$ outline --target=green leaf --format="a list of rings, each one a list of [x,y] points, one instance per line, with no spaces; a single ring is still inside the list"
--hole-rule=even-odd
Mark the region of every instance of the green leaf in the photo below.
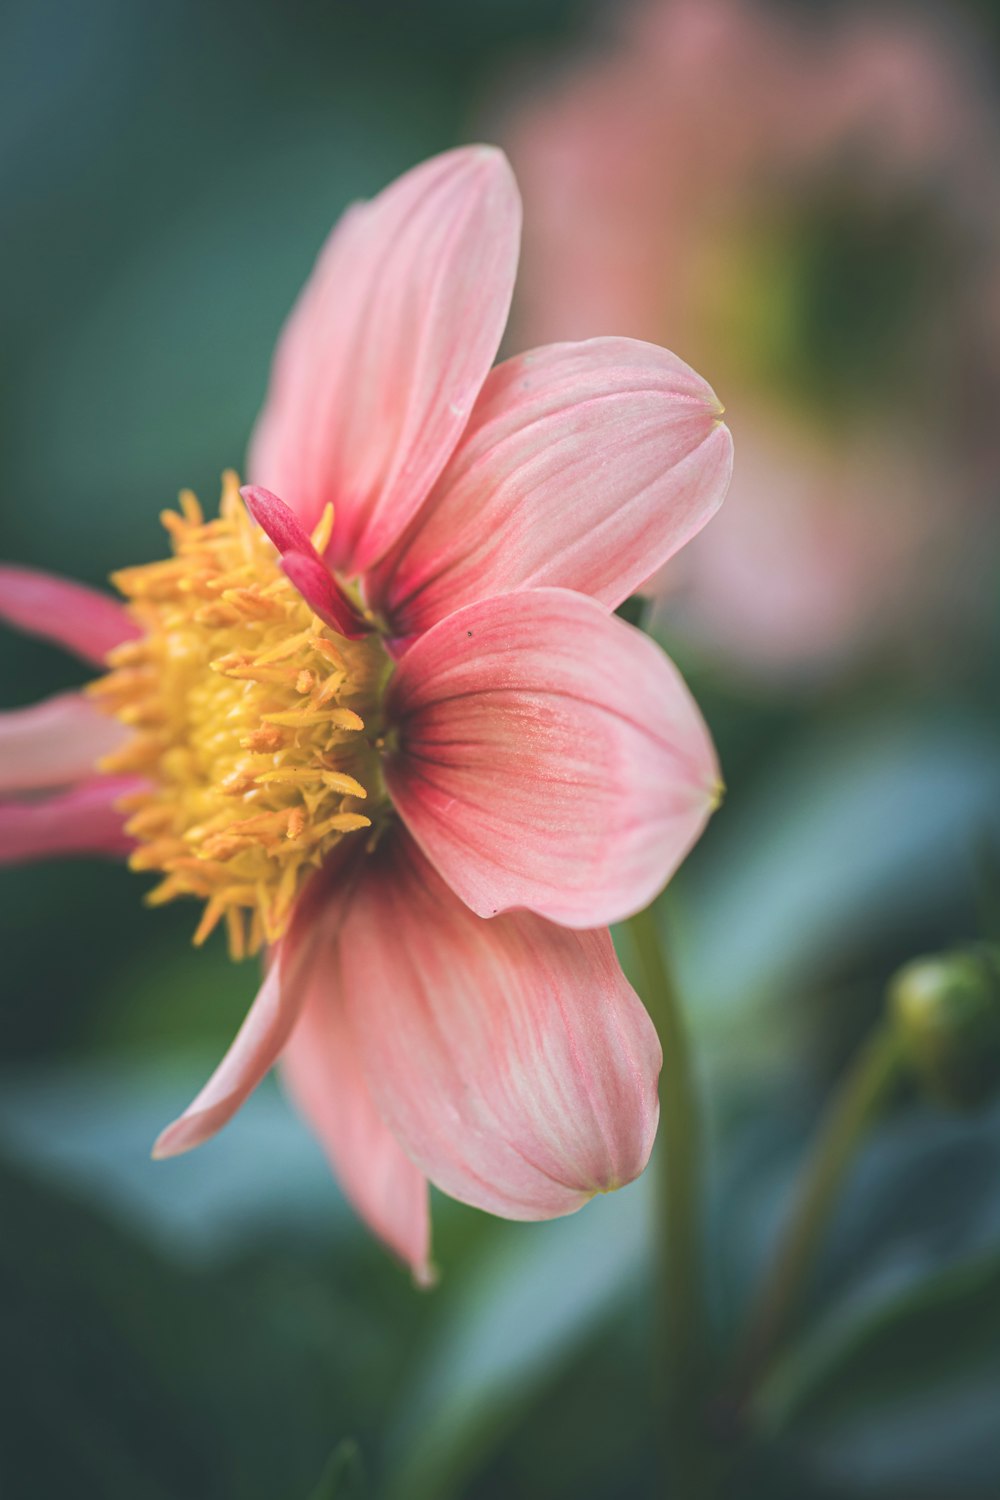
[[[761,1005],[788,994],[814,994],[824,967],[874,937],[937,919],[964,898],[972,910],[976,840],[1000,801],[1000,756],[995,736],[975,726],[915,715],[867,715],[820,726],[793,741],[745,785],[734,785],[674,892],[674,934],[683,992],[696,1000],[691,1017],[704,1034],[729,1038],[734,1018],[746,1017],[759,1037]]]
[[[150,1159],[151,1146],[162,1127],[194,1096],[217,1059],[211,1054],[164,1051],[154,1059],[136,1055],[3,1070],[0,1074],[0,1147],[11,1160],[89,1200],[174,1257],[198,1266],[224,1261],[278,1234],[286,1243],[359,1242],[362,1234],[334,1182],[321,1151],[271,1080],[255,1092],[228,1129],[198,1152],[162,1163]]]
[[[830,1318],[832,1326],[843,1328],[873,1315],[883,1305],[950,1268],[989,1255],[1000,1242],[1000,1200],[992,1189],[1000,1172],[1000,1112],[958,1118],[910,1100],[892,1117],[876,1124],[848,1173],[808,1291],[802,1319]],[[755,1094],[730,1124],[714,1175],[715,1281],[725,1292],[724,1320],[728,1337],[735,1337],[748,1302],[772,1258],[777,1238],[785,1224],[821,1101],[814,1099],[808,1111]]]
[[[867,1493],[883,1486],[906,1496],[986,1494],[977,1487],[986,1475],[1000,1473],[1000,1425],[996,1420],[996,1393],[1000,1379],[1000,1252],[940,1272],[854,1321],[841,1314],[823,1320],[775,1369],[757,1398],[755,1412],[760,1432],[772,1439],[783,1438],[809,1448],[818,1467]]]
[[[625,1190],[593,1201],[578,1214],[548,1223],[497,1225],[490,1247],[474,1262],[456,1270],[426,1344],[409,1376],[404,1400],[388,1436],[390,1500],[446,1500],[464,1492],[467,1480],[510,1435],[520,1416],[642,1282],[649,1240],[649,1181],[642,1179]]]
[[[265,1500],[307,1495],[333,1442],[348,1430],[367,1444],[375,1442],[398,1374],[399,1352],[423,1310],[404,1277],[381,1256],[362,1261],[343,1244],[336,1253],[277,1244],[214,1267],[179,1266],[91,1208],[0,1163],[0,1308],[5,1372],[0,1417],[0,1495],[73,1496],[73,1500]],[[341,1457],[342,1483],[352,1471]]]
[[[310,1494],[307,1500],[362,1500],[367,1491],[361,1452],[354,1439],[345,1439],[337,1447],[332,1454],[318,1486]]]

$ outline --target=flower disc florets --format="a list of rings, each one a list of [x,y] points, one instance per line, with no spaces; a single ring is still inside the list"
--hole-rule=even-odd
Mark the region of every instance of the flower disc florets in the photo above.
[[[381,694],[390,660],[375,636],[346,641],[321,622],[281,570],[275,548],[246,512],[234,473],[225,475],[219,518],[206,522],[193,494],[182,494],[179,512],[162,513],[175,555],[165,561],[123,570],[113,577],[144,634],[109,653],[110,672],[89,689],[134,735],[101,765],[109,773],[137,773],[150,781],[149,789],[129,797],[127,831],[139,842],[129,861],[133,869],[161,872],[164,878],[146,898],[155,905],[188,894],[207,902],[194,938],[199,944],[225,918],[231,952],[239,957],[281,937],[304,879],[345,835],[371,827],[386,807],[378,745]],[[332,517],[328,511],[313,537],[320,550],[328,538]]]

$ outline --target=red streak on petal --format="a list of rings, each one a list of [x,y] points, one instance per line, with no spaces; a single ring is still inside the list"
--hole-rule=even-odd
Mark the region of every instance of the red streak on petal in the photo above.
[[[309,553],[314,551],[311,540],[292,510],[278,497],[263,487],[250,485],[241,488],[240,493],[252,517],[268,536],[282,554],[291,551]]]

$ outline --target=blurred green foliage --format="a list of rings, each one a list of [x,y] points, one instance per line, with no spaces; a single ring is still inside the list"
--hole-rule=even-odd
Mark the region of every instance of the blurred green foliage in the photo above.
[[[254,984],[251,966],[230,966],[219,945],[194,955],[187,909],[144,910],[136,878],[108,865],[81,864],[4,873],[0,909],[4,978],[0,1023],[0,1325],[3,1329],[0,1494],[102,1500],[330,1500],[342,1497],[637,1500],[654,1492],[657,1415],[649,1393],[647,1182],[554,1225],[509,1225],[438,1203],[439,1291],[421,1296],[352,1223],[316,1149],[271,1087],[199,1157],[154,1167],[146,1154],[157,1129],[193,1091],[238,1022]],[[0,13],[0,168],[5,216],[2,553],[99,583],[113,566],[156,555],[159,510],[185,484],[212,500],[222,467],[239,463],[263,392],[272,342],[324,235],[342,208],[425,155],[475,133],[499,77],[580,34],[590,7],[576,0],[196,4],[11,0]],[[785,1209],[800,1152],[831,1081],[878,1011],[887,977],[912,954],[979,938],[998,897],[978,873],[1000,838],[999,612],[945,683],[872,661],[844,682],[761,696],[688,663],[727,770],[728,801],[665,904],[712,1101],[711,1277],[719,1345],[732,1336]],[[775,1368],[753,1414],[753,1457],[737,1495],[963,1500],[1000,1494],[1000,1448],[995,1409],[1000,1341],[1000,1118],[949,1120],[908,1095],[862,1154],[817,1278],[802,1335]],[[82,679],[56,652],[5,633],[0,641],[4,705],[23,703]],[[892,338],[883,255],[873,268],[863,245],[847,247]],[[839,309],[826,306],[818,329],[837,355]],[[835,250],[819,231],[803,280]],[[995,7],[977,8],[996,40]]]

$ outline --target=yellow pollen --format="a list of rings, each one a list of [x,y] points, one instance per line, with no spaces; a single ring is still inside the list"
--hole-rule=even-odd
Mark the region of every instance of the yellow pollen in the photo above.
[[[134,732],[121,748],[101,762],[102,771],[146,777],[150,788],[121,799],[128,831],[138,842],[129,865],[162,876],[146,899],[154,906],[188,894],[206,903],[193,940],[200,945],[221,922],[233,957],[241,957],[283,936],[301,884],[340,840],[371,825],[386,806],[379,765],[377,714],[390,661],[376,637],[351,642],[335,635],[319,620],[279,568],[276,550],[242,505],[236,474],[225,474],[219,518],[206,522],[195,495],[183,491],[178,509],[161,515],[174,555],[166,560],[123,570],[113,576],[143,634],[109,653],[109,673],[87,689],[99,704]],[[328,506],[313,535],[318,548],[325,546],[334,521]]]

